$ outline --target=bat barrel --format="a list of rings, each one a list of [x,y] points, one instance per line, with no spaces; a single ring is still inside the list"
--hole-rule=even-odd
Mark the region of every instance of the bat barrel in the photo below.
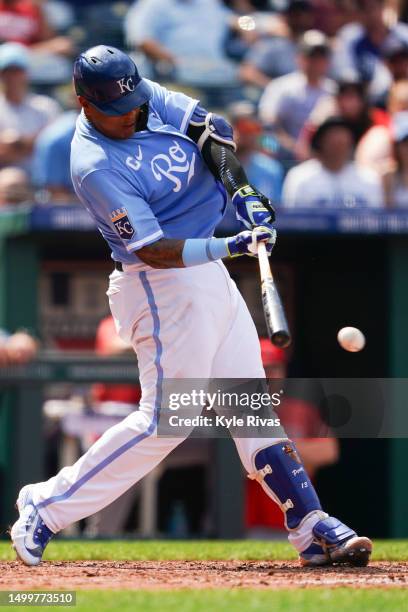
[[[265,319],[270,339],[273,344],[281,348],[285,348],[290,344],[291,340],[287,322],[279,294],[272,279],[265,279],[262,284],[262,294],[263,308],[265,315]]]

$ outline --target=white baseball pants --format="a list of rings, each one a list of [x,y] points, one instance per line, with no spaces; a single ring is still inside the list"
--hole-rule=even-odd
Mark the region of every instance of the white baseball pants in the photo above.
[[[132,343],[138,359],[142,395],[139,409],[111,428],[72,466],[65,467],[55,476],[44,482],[35,485],[33,499],[44,521],[53,532],[57,532],[72,523],[99,511],[117,498],[152,469],[184,439],[180,438],[161,438],[156,435],[156,425],[161,403],[161,384],[164,378],[264,378],[258,336],[245,302],[221,261],[188,268],[159,270],[140,264],[125,266],[123,272],[115,271],[111,274],[108,292],[110,307],[121,339]],[[234,438],[243,465],[249,473],[254,469],[252,459],[257,450],[277,440],[249,438]]]

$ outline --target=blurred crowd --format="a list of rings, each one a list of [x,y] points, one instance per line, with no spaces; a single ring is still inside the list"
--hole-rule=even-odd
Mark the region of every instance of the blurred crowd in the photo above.
[[[34,337],[24,330],[19,330],[12,334],[11,334],[0,328],[0,367],[5,367],[25,364],[31,361],[37,354],[39,347],[38,341]]]
[[[140,0],[132,1],[0,0],[0,208],[22,203],[68,203],[75,201],[69,173],[69,151],[78,109],[71,83],[72,60],[79,52],[95,44],[112,44],[130,52],[143,75],[200,99],[204,106],[228,117],[233,124],[240,158],[251,182],[281,208],[296,209],[408,208],[408,2],[401,0]]]

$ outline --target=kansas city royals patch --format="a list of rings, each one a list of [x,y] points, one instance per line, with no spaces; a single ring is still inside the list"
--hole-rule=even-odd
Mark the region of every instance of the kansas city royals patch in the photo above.
[[[111,219],[121,239],[126,240],[132,239],[135,233],[135,230],[128,216],[128,213],[125,207],[112,211],[111,215]]]

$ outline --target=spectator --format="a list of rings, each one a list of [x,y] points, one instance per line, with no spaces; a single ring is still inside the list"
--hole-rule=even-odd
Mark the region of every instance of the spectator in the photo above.
[[[295,440],[298,451],[312,480],[314,479],[320,468],[337,462],[339,454],[338,440],[329,436],[330,431],[324,422],[317,407],[302,399],[285,395],[284,399],[276,411],[284,427],[288,428]],[[284,532],[284,517],[276,503],[266,496],[257,482],[246,479],[246,525],[252,537],[279,535],[279,532]],[[284,351],[273,346],[267,338],[260,338],[262,359],[267,378],[285,380],[287,373],[287,355]]]
[[[393,162],[393,143],[392,134],[390,128],[390,122],[395,114],[406,111],[408,111],[408,80],[402,80],[393,84],[389,92],[387,109],[389,117],[388,125],[375,125],[368,130],[361,139],[356,150],[355,155],[357,163],[363,166],[371,168],[382,175],[388,171]]]
[[[361,79],[370,84],[369,93],[372,101],[381,101],[384,97],[392,82],[392,76],[382,55],[396,43],[408,44],[408,25],[397,22],[393,25],[388,25],[385,16],[385,0],[356,0],[360,13],[361,27],[356,27],[356,24],[348,25],[338,33],[338,49],[334,56],[335,69],[339,75],[345,70],[351,70]]]
[[[240,68],[240,76],[243,81],[261,88],[266,87],[271,79],[285,75],[296,70],[297,43],[300,36],[313,26],[313,7],[308,0],[291,0],[287,6],[284,15],[288,31],[286,36],[271,36],[262,38],[254,44],[247,54]]]
[[[298,159],[303,161],[311,157],[310,140],[317,127],[330,117],[336,116],[344,118],[349,124],[353,132],[355,146],[373,125],[389,126],[389,114],[378,108],[369,105],[365,84],[353,78],[337,81],[335,97],[328,97],[321,100],[316,106],[309,119],[304,126],[296,146],[296,154]]]
[[[254,11],[268,11],[270,8],[270,0],[224,0],[224,4],[236,12],[240,14],[246,14],[251,13]]]
[[[237,144],[237,155],[241,162],[247,174],[250,184],[255,186],[263,193],[274,202],[280,202],[283,179],[283,168],[281,164],[262,148],[260,141],[263,131],[260,123],[256,116],[254,107],[250,103],[240,102],[231,107],[230,117],[234,130],[234,137]]]
[[[282,202],[284,206],[292,208],[298,207],[319,209],[335,208],[378,207],[383,206],[383,194],[379,176],[370,169],[361,167],[352,161],[353,143],[353,130],[343,118],[330,118],[318,127],[311,141],[312,148],[315,152],[316,158],[307,161],[290,170],[284,182]]]
[[[408,40],[404,41],[392,38],[387,42],[385,44],[383,50],[383,59],[387,66],[391,75],[393,82],[397,82],[408,78]]]
[[[313,0],[313,4],[315,19],[314,27],[323,32],[330,37],[334,37],[340,28],[351,22],[355,22],[358,17],[358,15],[355,4],[355,0]]]
[[[282,147],[293,157],[296,142],[303,127],[319,100],[334,92],[334,83],[326,77],[328,71],[330,59],[330,48],[326,37],[321,32],[310,30],[302,36],[299,45],[299,53],[298,58],[299,70],[275,80],[268,85],[260,101],[259,111],[260,117],[264,124],[274,127],[278,139]]]
[[[32,199],[32,192],[28,177],[26,172],[20,168],[12,167],[7,167],[0,170],[0,210],[2,206],[18,204],[28,202]]]
[[[59,105],[51,98],[30,92],[29,87],[27,70],[28,66],[28,57],[25,48],[17,43],[7,43],[0,46],[0,79],[4,89],[0,94],[0,166],[15,165],[31,171],[32,152],[35,140],[42,129],[56,117],[60,111]]]
[[[66,55],[72,53],[72,42],[68,37],[62,36],[56,36],[49,24],[41,2],[30,0],[0,0],[0,42],[17,42],[30,47],[32,51],[51,53]]]
[[[24,364],[34,359],[38,351],[38,343],[35,338],[24,331],[19,331],[11,335],[0,328],[0,367]]]
[[[406,0],[397,0],[397,8],[396,6],[399,16],[400,20],[406,22],[408,21],[408,1]]]
[[[43,130],[35,143],[32,179],[36,188],[40,190],[39,199],[43,202],[51,201],[57,203],[73,202],[77,200],[72,184],[70,173],[70,148],[78,112],[72,110],[64,113]]]
[[[128,42],[134,47],[141,49],[153,65],[155,71],[154,76],[158,78],[164,77],[185,85],[199,87],[223,87],[237,84],[235,65],[225,57],[224,48],[225,40],[230,26],[233,22],[233,16],[220,0],[190,0],[184,3],[177,0],[138,0],[131,8],[127,17],[126,26]]]
[[[408,208],[408,111],[397,114],[394,118],[393,125],[393,135],[394,165],[389,171],[385,173],[383,178],[386,201],[386,205],[391,208]]]

